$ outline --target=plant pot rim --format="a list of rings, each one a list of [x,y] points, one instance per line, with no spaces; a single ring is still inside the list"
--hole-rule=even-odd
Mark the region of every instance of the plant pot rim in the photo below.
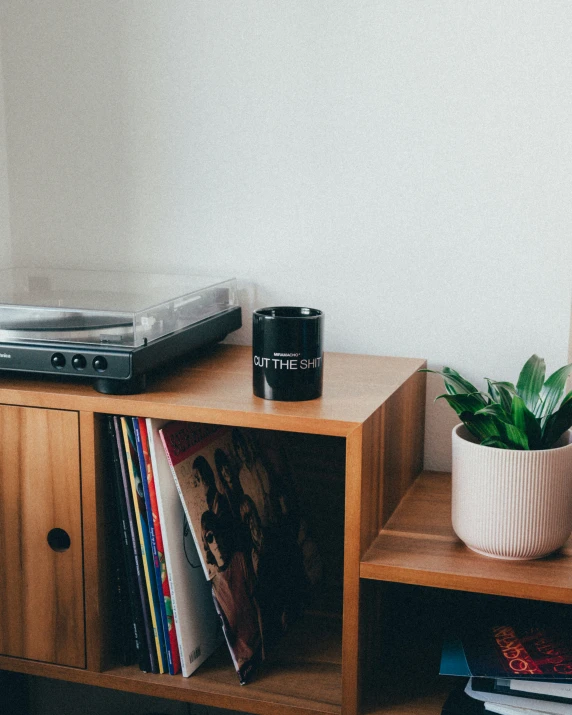
[[[462,421],[453,428],[453,436],[466,442],[472,444],[476,447],[481,447],[488,450],[493,450],[505,453],[513,452],[526,454],[543,453],[572,448],[572,429],[566,430],[556,443],[557,444],[562,440],[566,438],[569,440],[565,443],[545,449],[535,450],[521,450],[506,448],[502,448],[485,445],[480,444],[474,436],[470,432]],[[465,434],[462,433],[464,430]]]

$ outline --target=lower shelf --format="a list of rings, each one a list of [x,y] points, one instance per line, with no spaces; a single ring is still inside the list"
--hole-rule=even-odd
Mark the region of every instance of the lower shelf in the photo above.
[[[307,617],[285,638],[279,652],[263,666],[253,682],[245,686],[240,686],[227,650],[223,646],[189,678],[142,673],[136,666],[116,667],[102,673],[0,656],[0,670],[9,671],[145,695],[264,715],[293,715],[330,714],[341,715],[341,621],[338,616]],[[426,682],[396,682],[395,689],[384,689],[380,696],[371,697],[363,712],[369,715],[439,715],[449,687],[448,679],[435,678]]]
[[[341,713],[341,620],[335,617],[317,617],[309,624],[307,618],[285,638],[275,656],[263,665],[253,682],[245,686],[240,685],[226,649],[222,647],[190,677],[146,674],[134,666],[113,668],[102,673],[0,656],[0,669],[135,693],[264,715],[309,715],[313,713]]]
[[[266,715],[291,715],[325,713],[341,715],[340,692],[340,668],[321,666],[291,668],[242,688],[228,678],[228,662],[220,663],[221,673],[218,665],[209,665],[209,672],[186,679],[143,674],[135,668],[118,668],[102,673],[79,671],[69,668],[29,662],[9,663],[7,658],[0,657],[0,669],[16,671],[33,676],[43,677],[144,695]],[[394,692],[384,691],[383,696],[363,709],[363,715],[439,715],[449,691],[440,680],[431,687],[412,689],[401,683]],[[329,702],[320,699],[327,693],[330,698]]]

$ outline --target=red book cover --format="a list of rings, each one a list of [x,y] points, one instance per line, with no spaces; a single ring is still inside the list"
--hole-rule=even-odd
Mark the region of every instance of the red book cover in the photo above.
[[[181,670],[179,650],[171,603],[171,596],[169,582],[167,575],[164,547],[158,507],[154,477],[149,448],[146,419],[138,418],[142,450],[145,462],[149,492],[157,554],[159,561],[161,577],[161,584],[167,617],[168,633],[172,663],[172,675],[178,674]]]

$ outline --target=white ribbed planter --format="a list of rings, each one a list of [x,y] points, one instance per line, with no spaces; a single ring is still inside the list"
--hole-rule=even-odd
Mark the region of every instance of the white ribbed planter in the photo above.
[[[455,533],[470,549],[485,555],[502,559],[525,560],[540,558],[554,551],[564,544],[572,531],[572,452],[571,433],[567,432],[554,449],[530,451],[510,450],[480,446],[462,423],[453,429],[452,446],[452,522]]]

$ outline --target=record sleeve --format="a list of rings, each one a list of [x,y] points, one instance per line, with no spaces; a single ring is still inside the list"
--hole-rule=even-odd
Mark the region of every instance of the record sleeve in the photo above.
[[[303,526],[295,491],[285,456],[274,433],[204,424],[175,422],[164,427],[160,432],[189,524],[191,528],[206,578],[211,581],[212,592],[232,658],[241,683],[246,683],[258,666],[301,612],[309,581],[298,538]]]

